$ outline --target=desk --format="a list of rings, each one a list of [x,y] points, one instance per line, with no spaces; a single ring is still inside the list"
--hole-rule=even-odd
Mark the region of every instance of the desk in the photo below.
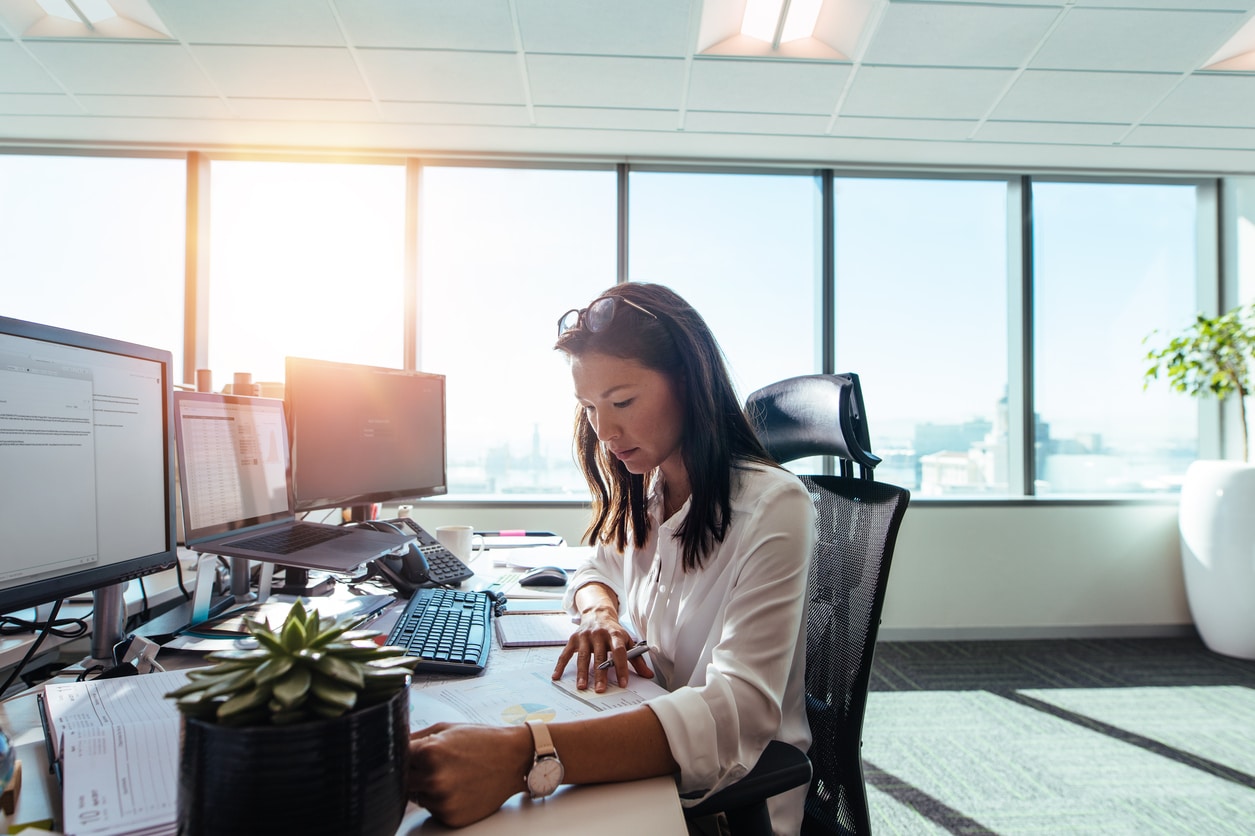
[[[512,798],[493,816],[456,832],[468,836],[490,836],[533,832],[583,834],[595,820],[599,834],[634,836],[641,834],[687,834],[674,780],[668,777],[633,782],[576,787],[566,785],[545,801],[533,802],[520,793]],[[0,704],[0,725],[9,731],[19,758],[23,761],[24,784],[12,822],[19,823],[60,822],[57,781],[50,773],[34,689]],[[426,811],[411,803],[396,836],[455,832],[430,818]],[[508,650],[496,646],[490,661],[512,667],[536,649]],[[175,660],[159,657],[163,664]]]

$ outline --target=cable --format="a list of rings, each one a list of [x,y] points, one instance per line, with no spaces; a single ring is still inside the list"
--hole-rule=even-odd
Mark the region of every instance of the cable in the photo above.
[[[13,671],[0,689],[0,695],[5,694],[17,678],[24,667],[31,661],[39,647],[49,634],[52,627],[48,626],[41,630],[21,661],[14,667]],[[47,621],[50,625],[56,621],[56,617],[62,605],[64,599],[58,599],[54,604]]]
[[[39,620],[27,620],[8,614],[0,616],[0,635],[12,635],[46,630],[51,635],[63,638],[76,638],[85,634],[89,630],[89,626],[84,618],[71,618]]]

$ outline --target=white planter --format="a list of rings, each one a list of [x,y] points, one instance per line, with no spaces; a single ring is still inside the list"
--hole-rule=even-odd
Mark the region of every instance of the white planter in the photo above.
[[[1188,468],[1181,493],[1179,523],[1185,586],[1192,617],[1204,643],[1215,652],[1246,659],[1255,659],[1255,465],[1231,461],[1196,461]]]

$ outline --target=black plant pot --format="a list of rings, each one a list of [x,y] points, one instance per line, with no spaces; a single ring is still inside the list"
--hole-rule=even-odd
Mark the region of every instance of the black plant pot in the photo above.
[[[178,833],[182,836],[230,836],[274,834],[388,836],[395,833],[406,807],[405,775],[409,733],[408,689],[403,689],[389,701],[335,719],[294,725],[232,728],[190,718],[183,720],[178,795]]]

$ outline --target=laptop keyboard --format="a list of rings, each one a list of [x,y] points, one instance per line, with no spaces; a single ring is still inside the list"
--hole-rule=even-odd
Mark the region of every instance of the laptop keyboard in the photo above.
[[[388,637],[387,644],[404,648],[407,655],[421,659],[415,668],[416,672],[448,674],[476,674],[484,670],[491,645],[490,623],[492,599],[482,592],[469,592],[440,588],[418,588],[413,594]]]
[[[289,554],[351,533],[349,529],[298,524],[282,530],[239,541],[232,541],[231,546],[235,548],[243,548],[275,554]]]

